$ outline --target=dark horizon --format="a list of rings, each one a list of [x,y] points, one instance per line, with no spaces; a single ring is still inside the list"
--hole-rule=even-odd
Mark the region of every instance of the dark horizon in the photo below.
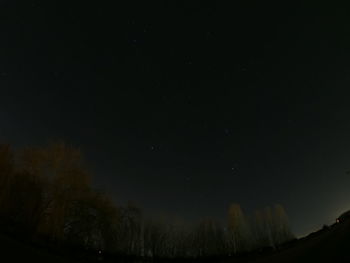
[[[20,5],[17,1],[1,1],[0,8],[2,38],[0,72],[0,141],[17,147],[41,145],[51,140],[61,139],[82,149],[93,172],[95,185],[107,191],[117,203],[125,203],[129,200],[139,204],[150,216],[163,213],[190,220],[211,216],[225,222],[230,203],[239,203],[248,214],[267,205],[282,204],[288,213],[293,230],[299,237],[334,221],[337,216],[350,208],[350,176],[346,173],[350,168],[350,106],[348,101],[350,22],[345,8],[317,5],[271,6],[265,3],[247,4],[237,0],[234,5],[208,4],[198,1],[156,4],[132,2],[128,5],[114,4],[90,4],[31,1]]]

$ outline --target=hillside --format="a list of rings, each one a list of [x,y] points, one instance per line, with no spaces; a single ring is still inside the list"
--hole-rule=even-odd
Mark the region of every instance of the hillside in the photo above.
[[[249,257],[240,261],[241,262],[263,263],[284,262],[350,262],[350,255],[349,251],[350,245],[350,219],[342,223],[333,225],[329,227],[326,227],[305,237],[290,245],[286,248],[274,253],[266,255],[256,256],[256,258]]]

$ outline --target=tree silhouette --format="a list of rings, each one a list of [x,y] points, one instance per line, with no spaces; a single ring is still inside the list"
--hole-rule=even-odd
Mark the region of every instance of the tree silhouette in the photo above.
[[[288,217],[283,206],[277,203],[274,207],[273,215],[275,228],[274,235],[274,239],[276,244],[281,244],[294,238],[294,236],[290,228],[289,223]]]
[[[14,178],[14,157],[9,145],[0,145],[0,214],[1,214],[3,218],[8,216],[10,212],[9,210],[10,208],[9,203],[11,196],[11,186],[13,182]]]
[[[294,238],[289,226],[287,214],[281,205],[275,205],[273,209],[267,207],[262,211],[256,211],[254,217],[249,221],[238,204],[231,204],[228,210],[228,220],[227,229],[223,227],[213,219],[201,219],[197,224],[189,225],[181,221],[175,223],[173,219],[163,217],[146,221],[140,208],[134,205],[116,206],[110,198],[105,194],[92,188],[90,182],[91,175],[87,170],[80,150],[61,142],[41,147],[27,147],[14,153],[8,145],[0,145],[0,222],[9,231],[30,237],[40,238],[45,237],[47,241],[54,242],[57,246],[64,243],[83,247],[87,249],[101,250],[126,255],[159,258],[194,257],[205,257],[236,254],[258,248],[268,246],[274,248],[283,243]]]
[[[288,222],[288,217],[282,205],[275,205],[273,209],[267,207],[261,212],[256,210],[254,221],[252,227],[256,242],[256,247],[266,247],[268,246],[274,248],[278,245],[290,240],[294,238]]]
[[[249,249],[249,245],[250,233],[249,226],[241,209],[240,205],[236,204],[232,204],[229,208],[228,215],[228,233],[229,251],[235,254],[239,252],[245,251]]]

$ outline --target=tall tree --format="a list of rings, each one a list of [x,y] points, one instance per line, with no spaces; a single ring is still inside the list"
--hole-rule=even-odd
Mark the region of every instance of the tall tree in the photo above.
[[[9,145],[0,145],[0,214],[4,216],[8,213],[9,205],[11,190],[11,184],[13,183],[14,167],[14,158],[13,153]]]
[[[234,254],[244,251],[249,250],[250,231],[244,215],[239,204],[233,204],[229,207],[228,216],[228,225],[229,243],[229,247],[230,251]]]
[[[294,238],[294,237],[290,228],[288,217],[283,206],[279,204],[274,205],[273,217],[275,229],[274,234],[274,239],[276,244],[281,244]]]
[[[202,257],[205,256],[215,256],[219,255],[223,253],[224,237],[223,232],[221,227],[218,223],[211,219],[202,219],[198,225],[195,230],[195,236],[193,245],[196,249],[196,256]]]
[[[40,217],[37,223],[39,231],[50,236],[55,240],[63,240],[65,227],[72,204],[81,198],[84,194],[88,192],[89,187],[89,175],[84,166],[81,154],[79,150],[67,145],[62,142],[50,144],[48,147],[34,148],[26,148],[21,152],[18,160],[21,173],[26,175],[42,186],[40,211],[36,211]]]
[[[130,255],[138,255],[138,256],[142,254],[143,246],[142,241],[143,223],[142,210],[133,204],[129,204],[125,207],[119,207],[120,214],[118,222],[117,233],[118,233],[117,238],[117,248],[118,252],[123,253]]]

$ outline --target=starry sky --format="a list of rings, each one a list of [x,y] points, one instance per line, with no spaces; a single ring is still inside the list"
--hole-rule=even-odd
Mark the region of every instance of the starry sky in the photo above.
[[[289,215],[293,230],[298,235],[305,234],[333,221],[337,215],[350,207],[350,116],[349,84],[350,80],[350,19],[346,7],[298,4],[286,6],[270,5],[264,2],[231,1],[230,5],[213,1],[209,4],[204,1],[129,1],[125,4],[102,1],[27,1],[1,0],[0,6],[0,141],[17,147],[46,144],[50,140],[61,139],[82,149],[93,173],[95,186],[105,190],[120,204],[130,201],[139,205],[150,215],[165,214],[190,220],[206,217],[213,217],[225,222],[228,207],[231,202],[240,203],[246,213],[277,203],[283,204]]]

